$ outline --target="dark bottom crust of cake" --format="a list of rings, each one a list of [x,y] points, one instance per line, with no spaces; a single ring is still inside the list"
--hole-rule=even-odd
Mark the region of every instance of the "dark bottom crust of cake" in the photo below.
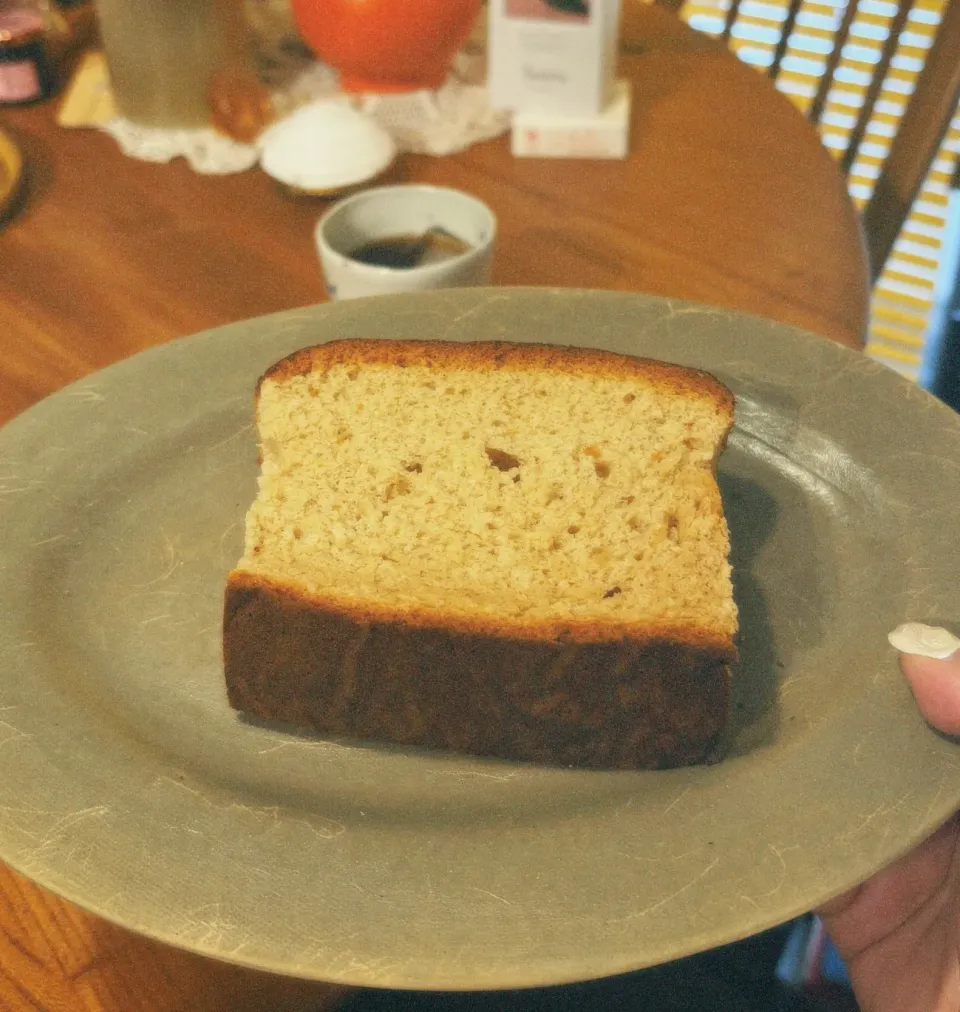
[[[408,628],[401,623],[364,624],[332,612],[325,612],[275,589],[228,585],[224,613],[224,664],[230,706],[251,716],[336,735],[552,765],[613,769],[664,768],[706,761],[727,717],[731,679],[726,662],[700,649],[669,642],[572,645],[456,635],[439,629]]]

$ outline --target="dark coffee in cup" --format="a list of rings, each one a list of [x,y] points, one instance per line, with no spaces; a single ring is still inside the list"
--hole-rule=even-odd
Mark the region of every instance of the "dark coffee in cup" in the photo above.
[[[384,237],[368,241],[348,254],[353,259],[366,264],[400,269],[411,268],[444,261],[468,252],[472,247],[465,241],[440,228],[435,228],[421,234],[403,234]]]

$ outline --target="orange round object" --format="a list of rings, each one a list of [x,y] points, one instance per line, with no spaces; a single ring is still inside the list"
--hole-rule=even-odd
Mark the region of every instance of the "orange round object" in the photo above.
[[[368,91],[385,92],[439,87],[445,79],[452,59],[471,31],[480,13],[482,0],[292,0],[291,7],[295,22],[304,41],[320,59],[340,71],[342,89],[354,92]]]

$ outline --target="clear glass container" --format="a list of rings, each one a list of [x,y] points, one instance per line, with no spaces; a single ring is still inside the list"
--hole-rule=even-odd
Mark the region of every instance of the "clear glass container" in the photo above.
[[[198,128],[212,124],[239,140],[251,140],[270,116],[269,100],[253,69],[247,24],[241,0],[95,0],[117,110],[123,117],[143,126],[166,128]]]
[[[209,92],[212,76],[221,58],[222,39],[216,15],[217,0],[95,0],[116,106],[121,115],[138,124],[159,127],[201,127],[209,122]]]

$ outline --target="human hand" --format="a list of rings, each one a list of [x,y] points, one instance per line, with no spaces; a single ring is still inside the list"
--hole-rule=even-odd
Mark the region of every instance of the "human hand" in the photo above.
[[[956,814],[928,840],[891,866],[818,911],[847,968],[862,1012],[958,1012],[960,1008],[960,813]],[[935,729],[960,736],[960,640],[945,631],[910,623],[891,634],[891,643],[901,651],[900,662],[923,716]]]

